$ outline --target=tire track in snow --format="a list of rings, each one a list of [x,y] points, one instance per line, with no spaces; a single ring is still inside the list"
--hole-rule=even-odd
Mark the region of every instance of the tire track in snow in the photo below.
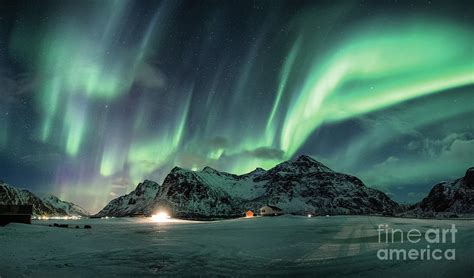
[[[299,260],[305,262],[312,261],[317,261],[337,258],[340,257],[341,248],[343,243],[324,243],[317,249],[307,254]],[[336,240],[347,239],[352,233],[355,228],[351,225],[346,225],[332,237],[332,240]]]

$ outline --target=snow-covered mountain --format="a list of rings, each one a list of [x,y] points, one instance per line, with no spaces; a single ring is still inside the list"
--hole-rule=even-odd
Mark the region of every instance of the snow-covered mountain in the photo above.
[[[81,209],[79,210],[84,214],[77,214],[75,213],[70,215],[88,215],[86,211],[78,206],[72,203],[62,201],[57,198],[53,196],[47,199],[43,199],[39,197],[27,190],[23,189],[19,189],[0,181],[0,204],[9,205],[33,205],[33,215],[38,216],[46,215],[49,216],[66,216],[73,212],[77,209]]]
[[[67,215],[74,216],[90,216],[90,213],[83,208],[71,202],[64,201],[53,195],[47,195],[42,198],[42,200],[46,203],[59,210],[63,210]]]
[[[380,191],[367,187],[356,177],[336,172],[308,156],[302,156],[295,160],[284,162],[266,171],[260,168],[243,175],[236,175],[218,171],[207,166],[201,171],[193,171],[176,167],[168,174],[161,186],[154,182],[146,180],[130,193],[111,201],[97,216],[126,216],[138,214],[150,215],[162,209],[166,210],[176,217],[187,218],[220,218],[241,216],[246,210],[257,210],[265,204],[275,205],[283,209],[285,213],[304,214],[371,214],[394,213],[400,210],[400,206]]]
[[[275,205],[283,209],[286,213],[303,214],[309,213],[318,214],[354,214],[393,213],[400,209],[399,205],[380,191],[366,187],[357,177],[335,172],[326,166],[308,156],[302,156],[294,161],[284,162],[267,171],[259,169],[244,175],[236,175],[217,171],[209,167],[197,172],[175,167],[160,186],[152,206],[145,209],[145,213],[150,213],[162,209],[168,210],[177,217],[192,218],[200,218],[229,217],[240,216],[246,210],[256,210],[266,204]]]
[[[130,216],[134,215],[143,214],[148,207],[152,204],[155,197],[158,191],[159,184],[153,181],[147,180],[141,183],[130,193],[115,199],[109,202],[96,216]]]
[[[253,201],[259,208],[263,203],[274,204],[287,212],[300,214],[309,212],[317,214],[360,214],[383,213],[392,213],[400,209],[398,204],[392,200],[382,192],[365,186],[361,180],[353,176],[336,172],[319,162],[308,156],[301,156],[296,161],[282,163],[271,169],[267,173],[255,178],[255,182],[265,182],[265,194]]]
[[[151,181],[146,181],[140,184],[131,193],[111,201],[103,210],[99,212],[97,216],[124,216],[138,214],[150,215],[161,209],[165,209],[176,217],[187,218],[210,218],[233,217],[241,216],[246,210],[257,210],[265,204],[275,205],[283,209],[285,213],[304,214],[362,214],[393,213],[400,210],[400,206],[381,192],[367,187],[356,177],[336,172],[308,156],[302,156],[295,160],[284,162],[266,171],[260,168],[243,175],[236,175],[218,171],[207,166],[201,171],[193,171],[176,167],[168,174],[161,186]]]
[[[209,167],[204,168],[201,172],[197,172],[176,167],[167,175],[157,194],[150,212],[164,208],[172,212],[174,216],[187,218],[198,217],[231,217],[241,214],[241,204],[247,200],[257,198],[265,193],[264,183],[257,183],[253,181],[260,173],[258,172],[240,176],[218,171]]]
[[[448,182],[442,182],[434,186],[426,198],[412,207],[411,210],[406,214],[410,215],[431,216],[453,213],[454,214],[474,214],[474,167],[470,167],[466,172],[464,177]]]

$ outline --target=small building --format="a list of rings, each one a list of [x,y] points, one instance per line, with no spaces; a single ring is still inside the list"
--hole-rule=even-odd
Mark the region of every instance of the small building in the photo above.
[[[31,224],[32,206],[33,205],[0,205],[0,226],[7,225],[5,224],[12,223],[18,223]]]
[[[275,216],[282,215],[283,213],[282,209],[278,208],[279,207],[268,205],[266,205],[260,208],[260,215],[263,216]]]
[[[247,211],[245,215],[246,215],[247,218],[251,218],[255,216],[254,215],[253,211],[249,210],[250,211]]]

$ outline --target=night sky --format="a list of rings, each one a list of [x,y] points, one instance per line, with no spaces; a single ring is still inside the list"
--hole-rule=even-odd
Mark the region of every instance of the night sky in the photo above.
[[[440,1],[179,1],[1,1],[0,6],[0,180],[40,193],[51,193],[96,212],[110,200],[133,189],[137,183],[147,178],[161,183],[174,165],[199,170],[208,165],[219,170],[241,174],[259,167],[266,168],[305,153],[337,170],[358,176],[368,185],[382,190],[398,201],[413,202],[421,199],[436,182],[461,177],[467,168],[474,165],[474,6],[472,2]]]

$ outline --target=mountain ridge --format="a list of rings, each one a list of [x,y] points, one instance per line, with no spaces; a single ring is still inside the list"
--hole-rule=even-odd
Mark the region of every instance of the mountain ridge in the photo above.
[[[15,187],[0,180],[0,204],[5,205],[33,205],[33,216],[41,216],[45,215],[50,216],[88,216],[91,214],[81,207],[71,202],[64,201],[53,195],[47,195],[42,198],[28,190]]]
[[[142,214],[149,215],[158,210],[165,209],[171,212],[175,217],[186,218],[203,218],[236,217],[241,216],[243,212],[249,209],[256,210],[267,203],[279,206],[287,213],[300,214],[371,214],[394,213],[400,210],[400,206],[382,192],[372,188],[366,187],[362,181],[356,177],[334,171],[322,163],[305,154],[294,160],[283,162],[268,170],[258,168],[246,174],[238,175],[218,171],[210,167],[205,167],[200,171],[194,171],[178,167],[174,167],[159,186],[156,194],[153,200],[147,199],[140,207]],[[117,207],[118,198],[110,202],[98,215],[104,216],[111,212],[111,216],[126,216],[130,210],[123,202]]]
[[[91,215],[89,212],[80,206],[74,203],[66,201],[60,199],[56,196],[52,194],[48,194],[41,197],[42,200],[54,206],[54,207],[63,209],[67,215],[73,216],[77,216],[86,217]]]
[[[112,200],[101,210],[96,214],[97,217],[108,216],[130,216],[138,214],[143,214],[143,212],[157,193],[159,184],[153,181],[149,180],[145,180],[141,183],[139,183],[135,189],[129,193]]]
[[[456,179],[452,181],[446,181],[435,184],[426,197],[419,202],[411,206],[405,214],[407,216],[435,217],[440,216],[456,216],[459,214],[463,215],[464,214],[470,215],[474,214],[474,167],[471,167],[466,170],[464,177]]]

